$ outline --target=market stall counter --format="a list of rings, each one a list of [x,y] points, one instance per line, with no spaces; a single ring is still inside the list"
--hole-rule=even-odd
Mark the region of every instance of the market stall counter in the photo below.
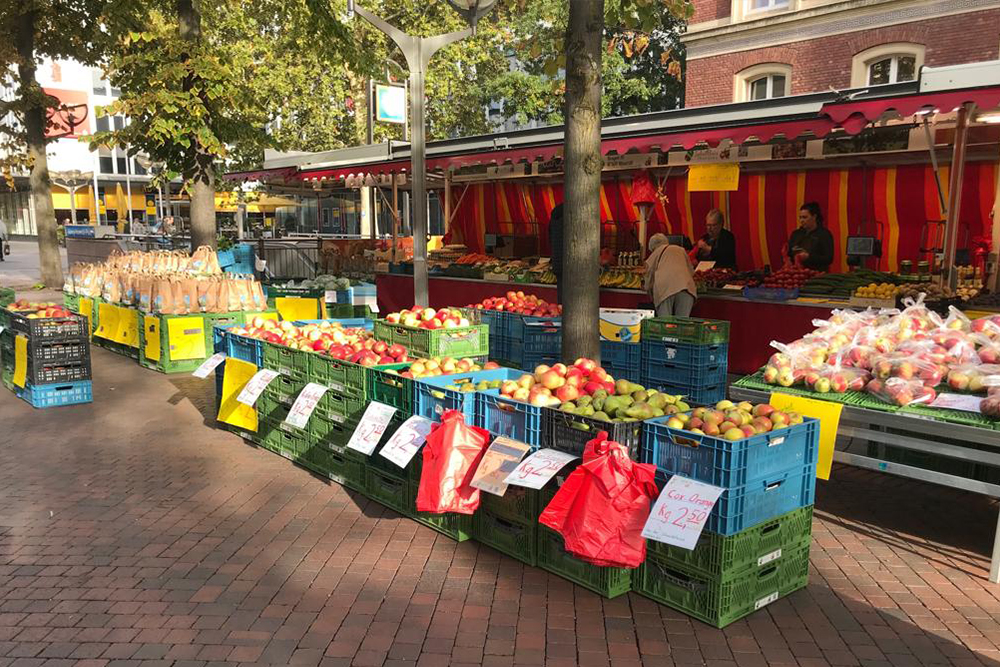
[[[733,331],[729,352],[729,373],[744,375],[753,373],[762,367],[773,352],[769,342],[803,336],[814,329],[813,320],[828,318],[832,309],[845,307],[847,303],[804,299],[782,302],[754,301],[739,295],[713,294],[699,296],[692,313],[693,317],[730,321]],[[429,282],[429,306],[437,308],[453,304],[474,304],[490,297],[502,296],[512,290],[530,293],[548,301],[556,302],[556,286],[528,283],[502,282],[446,277],[430,277]],[[413,276],[397,274],[378,274],[376,278],[379,312],[397,312],[413,306]],[[649,298],[642,292],[630,289],[601,288],[600,306],[606,308],[650,308]]]

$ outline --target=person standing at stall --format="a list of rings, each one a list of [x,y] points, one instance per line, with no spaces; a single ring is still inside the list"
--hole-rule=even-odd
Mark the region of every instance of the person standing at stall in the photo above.
[[[824,272],[828,271],[833,261],[834,243],[832,235],[823,225],[823,218],[819,204],[814,202],[805,203],[799,210],[798,215],[799,228],[792,233],[787,244],[787,255],[790,263],[800,265],[806,268]]]
[[[725,219],[723,213],[717,209],[711,209],[706,216],[706,223],[707,233],[700,238],[692,251],[692,258],[695,262],[708,261],[715,262],[714,268],[719,268],[736,270],[736,240],[734,235],[724,227]]]
[[[697,289],[693,279],[693,270],[688,255],[681,246],[671,244],[664,234],[656,234],[649,240],[650,255],[646,262],[645,289],[654,303],[657,317],[689,317],[697,294]]]
[[[550,215],[548,230],[551,258],[550,256],[550,263],[552,270],[556,277],[557,299],[557,303],[562,305],[563,285],[562,275],[563,257],[563,204],[561,203],[554,207]]]

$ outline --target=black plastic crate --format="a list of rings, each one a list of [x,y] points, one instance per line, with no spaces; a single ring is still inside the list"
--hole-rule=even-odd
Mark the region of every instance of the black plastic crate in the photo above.
[[[542,408],[543,431],[542,446],[582,456],[587,443],[595,438],[600,431],[606,431],[610,439],[627,447],[631,458],[638,461],[642,437],[643,422],[613,422],[569,413],[553,408]]]
[[[9,312],[10,327],[13,331],[23,333],[33,340],[45,338],[64,338],[88,335],[87,321],[83,317],[76,315],[54,318],[30,318],[18,312]]]
[[[41,385],[91,379],[91,365],[89,359],[78,361],[68,361],[53,363],[28,363],[28,374],[29,382],[34,385]]]
[[[68,361],[90,361],[90,344],[87,338],[80,336],[62,339],[43,339],[36,341],[29,341],[29,355],[34,363],[52,363]]]

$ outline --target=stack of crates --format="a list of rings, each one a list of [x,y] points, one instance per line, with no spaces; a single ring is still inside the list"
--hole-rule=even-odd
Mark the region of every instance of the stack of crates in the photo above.
[[[805,419],[802,423],[735,441],[667,427],[668,416],[645,422],[641,460],[657,466],[657,482],[662,487],[674,474],[724,488],[693,551],[647,541],[647,559],[634,575],[633,589],[638,593],[720,628],[807,585],[819,433],[819,420]]]
[[[30,318],[21,313],[5,311],[10,326],[0,336],[0,361],[3,383],[19,397],[38,409],[92,402],[91,358],[86,319],[76,316],[49,318]],[[26,338],[26,373],[24,387],[14,385],[16,338]]]
[[[531,372],[539,365],[552,365],[561,361],[561,343],[562,337],[561,318],[547,318],[527,316],[513,316],[510,328],[510,360],[515,367]]]
[[[670,393],[686,395],[692,404],[703,405],[713,404],[725,398],[727,382],[728,360],[729,322],[691,318],[652,318],[641,321],[641,355],[640,384]]]

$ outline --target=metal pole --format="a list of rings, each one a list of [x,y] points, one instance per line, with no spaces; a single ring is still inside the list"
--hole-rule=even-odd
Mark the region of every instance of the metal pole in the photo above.
[[[131,175],[131,159],[126,152],[126,187],[128,207],[127,210],[127,219],[130,224],[130,230],[131,232],[132,214],[132,197],[130,177]]]
[[[427,258],[427,227],[428,223],[427,206],[426,171],[425,100],[425,80],[423,68],[422,47],[422,39],[418,44],[418,55],[416,59],[420,65],[410,71],[412,128],[411,155],[414,209],[413,230],[414,298],[416,305],[429,306],[429,296]]]
[[[392,236],[392,248],[391,257],[394,264],[397,258],[397,239],[399,231],[399,221],[398,184],[396,174],[392,173]]]
[[[71,223],[75,225],[77,223],[76,214],[76,200],[75,202],[76,193],[80,186],[76,186],[69,189],[70,191],[71,218]]]
[[[97,176],[99,170],[95,170],[93,178],[93,202],[95,210],[95,225],[101,225],[101,220],[99,208],[99,188]],[[94,158],[98,160],[98,167],[99,165],[99,158]]]
[[[447,234],[450,228],[451,216],[451,210],[452,204],[451,199],[451,172],[447,171],[444,176],[444,203],[443,207],[444,225],[444,233]]]
[[[968,129],[969,109],[968,105],[963,105],[958,111],[950,179],[950,188],[949,195],[951,200],[948,207],[946,222],[946,238],[944,264],[944,275],[948,285],[953,289],[957,288],[958,274],[955,265],[955,260],[957,245],[959,215],[961,208],[962,185],[964,174]]]
[[[369,78],[367,88],[366,118],[367,132],[367,144],[371,146],[374,142],[373,126],[374,120],[374,106],[375,100],[373,79]],[[377,235],[377,223],[376,208],[377,200],[373,188],[365,187],[365,197],[368,205],[370,234],[370,239],[375,239]]]

